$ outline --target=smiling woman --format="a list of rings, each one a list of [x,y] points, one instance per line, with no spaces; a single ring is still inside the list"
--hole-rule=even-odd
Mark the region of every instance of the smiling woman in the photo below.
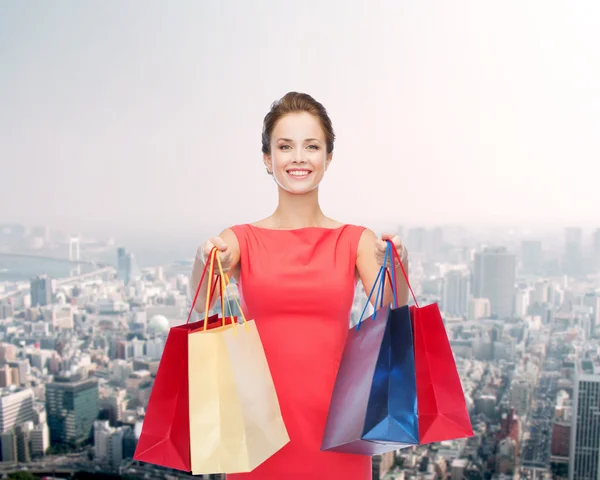
[[[321,444],[332,393],[348,332],[356,282],[360,279],[366,292],[371,290],[383,261],[387,238],[392,239],[400,252],[403,246],[395,236],[385,236],[379,241],[372,231],[358,225],[345,224],[325,216],[319,205],[318,189],[333,158],[334,132],[326,108],[307,94],[290,92],[272,105],[264,120],[262,136],[263,163],[278,187],[278,205],[271,216],[253,223],[233,226],[207,241],[199,248],[190,283],[191,290],[195,291],[208,256],[214,247],[218,248],[222,266],[238,283],[242,309],[256,322],[289,436],[291,441],[252,472],[227,476],[232,480],[267,480],[283,478],[290,480],[343,478],[347,480],[366,480],[371,478],[371,457],[321,451]],[[404,305],[408,300],[408,287],[403,283],[398,285],[398,300]],[[200,286],[196,305],[206,306],[206,286]],[[386,304],[392,300],[392,292],[388,285],[384,296]],[[408,267],[405,254],[403,266]]]

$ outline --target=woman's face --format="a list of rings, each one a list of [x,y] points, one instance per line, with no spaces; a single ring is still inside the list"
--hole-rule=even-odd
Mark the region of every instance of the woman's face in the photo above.
[[[318,118],[307,112],[287,114],[276,123],[271,136],[271,154],[264,154],[264,162],[268,169],[273,172],[274,179],[281,188],[291,193],[300,194],[308,192],[318,187],[332,158],[332,154],[327,154],[325,136]]]

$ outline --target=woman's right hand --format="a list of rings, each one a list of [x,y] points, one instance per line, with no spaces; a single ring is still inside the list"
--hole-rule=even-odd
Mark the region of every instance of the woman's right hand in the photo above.
[[[207,240],[202,246],[198,248],[197,254],[197,258],[202,260],[205,265],[208,261],[210,254],[214,247],[217,247],[220,260],[222,267],[224,273],[229,271],[233,262],[233,256],[231,250],[221,237],[214,237]]]

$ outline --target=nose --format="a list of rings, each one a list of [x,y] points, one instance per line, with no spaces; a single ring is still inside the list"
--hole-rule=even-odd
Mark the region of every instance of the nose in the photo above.
[[[296,149],[294,155],[293,163],[303,163],[305,162],[304,157],[304,153],[303,149],[299,148],[301,149]]]

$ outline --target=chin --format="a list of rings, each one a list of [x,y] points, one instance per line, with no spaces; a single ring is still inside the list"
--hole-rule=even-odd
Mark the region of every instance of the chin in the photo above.
[[[320,182],[300,185],[298,184],[291,184],[288,182],[281,182],[277,181],[278,186],[285,191],[292,194],[296,195],[300,195],[309,193],[318,188]]]

